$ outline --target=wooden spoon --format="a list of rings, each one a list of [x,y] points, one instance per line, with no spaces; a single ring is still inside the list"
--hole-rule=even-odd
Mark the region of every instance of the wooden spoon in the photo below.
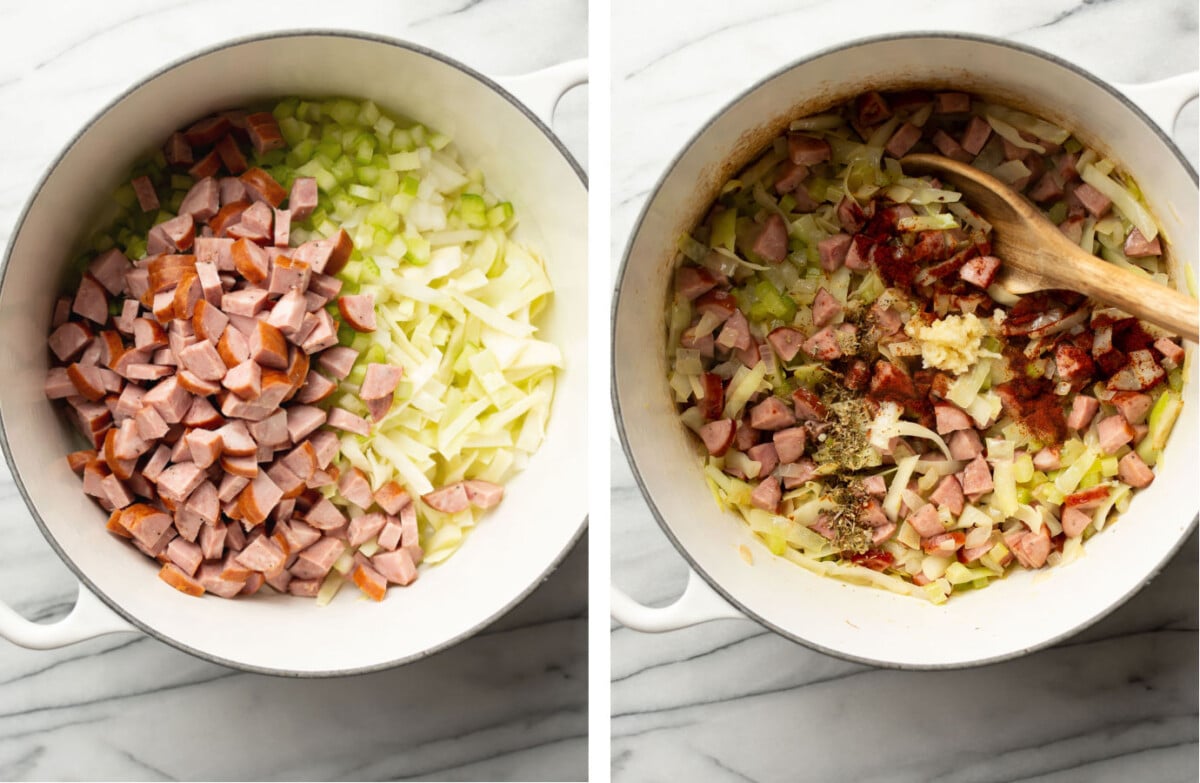
[[[1032,204],[996,178],[969,165],[939,155],[915,154],[900,160],[905,172],[912,174],[935,174],[956,187],[970,206],[994,226],[991,241],[994,254],[1003,261],[998,282],[1012,294],[1025,294],[1046,289],[1064,289],[1076,291],[1196,342],[1200,339],[1200,302],[1173,289],[1093,256],[1071,241]]]

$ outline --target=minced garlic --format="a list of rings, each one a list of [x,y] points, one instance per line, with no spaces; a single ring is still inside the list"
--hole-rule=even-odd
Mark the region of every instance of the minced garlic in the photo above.
[[[957,375],[964,373],[977,361],[981,349],[982,339],[987,333],[982,322],[973,314],[949,315],[928,325],[917,319],[910,320],[905,326],[906,334],[919,343],[925,368],[935,368],[949,371]]]

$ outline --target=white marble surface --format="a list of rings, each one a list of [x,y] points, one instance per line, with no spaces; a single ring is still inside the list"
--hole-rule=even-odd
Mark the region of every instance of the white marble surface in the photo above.
[[[614,781],[814,781],[982,783],[996,781],[1197,781],[1197,539],[1194,534],[1166,570],[1138,596],[1092,629],[1055,648],[1012,662],[975,670],[940,673],[911,673],[873,669],[815,653],[745,621],[721,621],[664,635],[644,635],[615,626],[612,635],[612,760]],[[1051,0],[992,2],[828,0],[823,2],[615,3],[613,71],[613,273],[641,206],[674,153],[701,124],[749,84],[808,52],[856,37],[900,30],[948,29],[997,35],[1044,48],[1113,81],[1141,82],[1197,69],[1197,7],[1194,0]],[[642,601],[661,606],[681,593],[686,573],[684,563],[657,526],[636,487],[619,447],[612,445],[613,581]],[[1196,106],[1193,101],[1176,126],[1176,139],[1194,164],[1197,152]]]
[[[54,652],[30,652],[0,641],[0,779],[372,779],[577,780],[587,776],[587,547],[585,538],[554,575],[522,605],[475,638],[429,659],[387,672],[333,681],[294,681],[242,674],[203,662],[146,637],[121,635]],[[5,174],[0,184],[0,242],[7,241],[20,209],[41,172],[78,126],[138,77],[180,56],[229,37],[288,27],[360,29],[405,38],[443,51],[490,75],[519,74],[587,55],[587,8],[584,0],[444,0],[416,3],[362,2],[110,1],[0,4],[0,156]],[[74,600],[74,581],[35,528],[6,470],[0,469],[0,596],[32,619],[61,618]],[[580,160],[586,160],[586,88],[569,92],[556,111],[555,128]]]

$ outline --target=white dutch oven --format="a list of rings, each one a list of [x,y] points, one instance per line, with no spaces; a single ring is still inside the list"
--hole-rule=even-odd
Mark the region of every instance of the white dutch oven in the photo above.
[[[469,636],[518,603],[552,571],[583,531],[586,514],[586,470],[579,445],[586,440],[586,184],[580,168],[537,115],[548,121],[558,96],[587,77],[583,60],[508,81],[512,90],[525,97],[533,112],[493,81],[442,55],[399,41],[354,33],[290,32],[232,42],[188,58],[148,78],[111,104],[71,142],[47,173],[17,224],[0,280],[0,329],[7,349],[0,354],[0,412],[5,454],[22,494],[47,540],[81,580],[78,602],[69,617],[53,625],[31,624],[0,603],[0,634],[25,647],[56,647],[106,633],[139,629],[197,656],[246,670],[297,676],[324,676],[377,670],[420,658]],[[359,599],[356,590],[345,590],[326,608],[286,596],[260,594],[251,600],[193,599],[169,588],[156,578],[155,564],[104,532],[105,514],[82,494],[63,457],[81,442],[40,392],[49,359],[45,340],[62,267],[76,253],[81,239],[62,227],[91,220],[132,163],[176,129],[211,111],[292,94],[314,96],[360,96],[452,135],[466,160],[486,173],[490,187],[513,202],[520,219],[519,238],[544,254],[556,292],[541,333],[561,348],[568,364],[561,374],[545,442],[527,469],[508,485],[504,502],[474,531],[460,551],[442,565],[426,569],[412,587],[391,590],[382,604]]]
[[[821,111],[869,89],[948,88],[975,92],[1034,112],[1067,128],[1132,171],[1172,245],[1175,278],[1182,281],[1181,266],[1197,267],[1197,176],[1165,134],[1183,104],[1197,93],[1197,75],[1118,90],[1074,66],[1040,52],[998,40],[946,34],[915,34],[860,41],[822,53],[768,77],[730,104],[694,137],[670,166],[646,206],[630,242],[615,292],[613,332],[613,392],[621,440],[640,487],[663,530],[693,567],[685,594],[672,606],[650,610],[614,588],[612,613],[622,624],[644,631],[664,631],[719,618],[747,616],[798,642],[830,654],[875,665],[910,668],[940,668],[983,664],[1023,654],[1071,635],[1118,606],[1154,576],[1187,537],[1197,510],[1197,375],[1195,357],[1189,354],[1187,402],[1151,487],[1139,493],[1121,522],[1088,542],[1085,557],[1070,566],[1037,573],[1024,572],[936,607],[922,600],[822,578],[770,553],[734,514],[720,512],[701,476],[698,443],[678,420],[666,380],[665,322],[677,237],[700,220],[721,183],[756,156],[794,118]],[[742,544],[754,554],[751,565],[738,554]]]

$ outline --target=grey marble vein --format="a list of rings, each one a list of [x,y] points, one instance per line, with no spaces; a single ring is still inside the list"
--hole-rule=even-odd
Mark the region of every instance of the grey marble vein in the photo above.
[[[1053,648],[1020,659],[975,670],[921,673],[880,670],[826,656],[780,637],[749,621],[720,621],[672,633],[648,636],[612,624],[612,773],[614,781],[855,781],[859,783],[941,783],[1197,781],[1197,535],[1193,535],[1166,569],[1135,598],[1093,627]],[[1197,5],[1180,0],[1028,0],[968,3],[927,0],[898,4],[883,1],[764,2],[731,5],[614,3],[613,29],[638,31],[613,53],[612,271],[614,276],[634,221],[662,172],[689,136],[745,87],[798,57],[852,38],[901,30],[961,30],[1000,36],[1042,47],[1113,81],[1142,82],[1197,69]],[[683,591],[687,568],[649,513],[619,447],[612,444],[613,581],[651,606],[667,604]],[[1191,161],[1197,161],[1197,112],[1194,100],[1176,122],[1174,137]]]
[[[400,669],[334,681],[295,681],[238,673],[188,656],[145,636],[112,636],[58,651],[25,651],[0,640],[0,780],[71,779],[161,780],[166,779],[404,779],[579,780],[587,775],[587,541],[586,536],[553,575],[522,605],[467,642]],[[142,75],[186,54],[234,35],[298,27],[359,29],[406,39],[444,51],[493,76],[518,74],[587,55],[586,3],[581,0],[439,0],[424,3],[356,2],[247,3],[225,0],[160,3],[149,0],[75,4],[68,15],[57,4],[9,3],[0,8],[0,98],[6,107],[0,137],[5,176],[0,186],[0,243],[6,242],[30,190],[59,149],[88,117]],[[28,617],[44,622],[63,617],[74,603],[75,581],[37,531],[5,467],[0,471],[0,596]],[[586,163],[586,87],[569,92],[557,108],[554,127],[578,159]]]

